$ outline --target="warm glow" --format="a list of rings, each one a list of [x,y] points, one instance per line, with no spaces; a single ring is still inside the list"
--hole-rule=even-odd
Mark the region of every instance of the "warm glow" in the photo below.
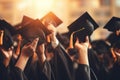
[[[37,18],[37,17],[40,18],[42,13],[42,15],[44,15],[48,13],[50,11],[52,11],[53,7],[55,4],[55,0],[25,0],[27,1],[22,1],[18,6],[19,9],[21,10],[25,10],[27,7],[27,9],[30,8],[33,12],[34,15],[35,13],[34,17]]]

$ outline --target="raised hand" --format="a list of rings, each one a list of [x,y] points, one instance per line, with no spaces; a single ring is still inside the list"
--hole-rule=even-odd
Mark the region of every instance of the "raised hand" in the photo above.
[[[24,70],[25,67],[29,58],[35,53],[36,49],[39,39],[40,38],[36,38],[33,42],[25,45],[22,49],[21,54],[15,66],[21,69],[22,70]]]
[[[78,38],[75,44],[75,47],[78,51],[79,59],[78,60],[79,64],[84,64],[89,65],[88,56],[88,51],[89,43],[89,39],[87,35],[86,40],[84,43],[82,42],[83,43],[79,42]]]
[[[13,53],[13,49],[11,48],[7,51],[1,48],[2,49],[0,49],[4,58],[3,59],[3,64],[7,67],[9,64]]]
[[[21,53],[22,55],[27,57],[31,57],[35,51],[39,40],[39,38],[37,38],[34,40],[32,41],[34,42],[26,44],[22,49]]]
[[[87,35],[86,40],[83,44],[83,42],[79,42],[79,40],[77,39],[75,44],[75,48],[82,51],[83,50],[87,50],[89,46],[89,39]]]
[[[40,44],[37,48],[37,52],[36,50],[37,54],[40,64],[44,63],[46,59],[45,52],[45,45],[43,43],[41,46]]]

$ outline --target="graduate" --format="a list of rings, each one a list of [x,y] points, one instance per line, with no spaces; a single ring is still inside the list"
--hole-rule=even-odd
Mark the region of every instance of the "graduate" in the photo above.
[[[10,31],[1,24],[0,25],[0,79],[3,80],[8,80],[9,78],[9,66],[12,55],[12,53],[13,41],[11,36]],[[2,21],[3,20],[0,20],[0,24]]]
[[[116,59],[114,62],[113,66],[110,71],[110,73],[109,80],[119,80],[120,78],[119,74],[120,72],[120,51],[119,53],[120,49],[120,41],[119,41],[115,43],[114,43],[112,47],[111,46],[111,51],[114,55],[115,53]]]
[[[10,70],[9,70],[6,69],[6,73],[2,73],[2,74],[6,74],[7,76],[7,71],[9,71],[9,75],[8,73],[9,78],[4,76],[4,78],[6,78],[13,80],[34,80],[32,79],[39,80],[51,80],[49,79],[47,74],[50,74],[50,78],[51,76],[51,70],[49,65],[46,61],[45,63],[44,46],[43,42],[44,44],[45,40],[44,35],[45,30],[44,33],[41,28],[42,24],[37,19],[37,21],[30,18],[26,16],[24,16],[23,19],[22,23],[17,25],[15,28],[5,21],[3,19],[1,22],[1,28],[3,27],[12,32],[10,33],[7,32],[9,36],[10,34],[12,35],[9,37],[10,36],[7,37],[14,42],[16,41],[13,41],[13,36],[17,37],[14,35],[20,34],[22,36],[22,40],[20,36],[19,38],[18,36],[18,39],[20,38],[20,43],[19,40],[17,45],[14,45],[14,47],[11,53],[11,49],[10,48],[10,53],[8,49],[8,51],[3,51],[5,50],[1,49],[3,54],[4,53],[7,54],[8,58],[9,57],[9,53],[12,54],[10,55],[10,59],[7,60],[9,61],[4,61],[5,63],[6,68],[8,65],[10,66]],[[35,49],[34,53],[30,50],[29,49],[28,44],[29,42],[29,44],[33,42],[34,44],[34,39],[38,37],[39,37],[39,40],[36,48],[38,49]],[[34,62],[32,59],[33,55],[32,54],[35,54],[35,51],[37,54],[37,52],[39,53],[38,56],[39,57],[38,60]],[[30,54],[26,56],[24,55],[28,53],[23,52],[22,54],[22,50],[25,48],[26,48],[26,46],[28,47],[28,51],[32,52],[31,53],[31,55]],[[9,48],[8,47],[8,45],[12,45],[10,41],[9,44],[6,42],[4,42],[5,47]],[[31,30],[34,30],[32,34],[29,34]],[[36,24],[35,26],[35,23],[39,23],[40,24]],[[33,28],[33,25],[34,27],[34,29],[30,29],[32,28],[31,27]],[[41,49],[41,45],[42,47],[44,49]],[[14,53],[15,55],[14,57],[13,55]],[[26,52],[27,49],[25,49]],[[30,22],[33,21],[32,23]],[[5,39],[8,40],[9,40],[9,39]],[[32,45],[29,45],[29,47],[30,46]],[[28,61],[31,60],[30,62]],[[22,34],[21,32],[22,30]],[[33,63],[31,62],[33,61]],[[33,66],[34,64],[34,68]],[[2,79],[4,80],[6,79]],[[25,61],[22,61],[23,60]]]
[[[85,65],[87,66],[83,65],[78,65],[78,68],[75,67],[77,60],[79,60],[80,57],[79,56],[77,50],[73,47],[75,46],[70,46],[73,45],[76,39],[77,36],[79,40],[82,44],[83,43],[86,41],[86,37],[85,39],[86,36],[90,37],[90,36],[93,32],[96,28],[97,30],[98,25],[97,24],[94,20],[89,14],[90,13],[86,12],[81,16],[74,22],[68,27],[69,31],[68,35],[70,35],[70,44],[68,48],[68,53],[69,53],[71,57],[73,62],[75,62],[74,67],[77,72],[75,75],[77,75],[77,73],[80,74],[81,72],[82,71],[77,71],[77,69],[81,68],[83,66],[83,68],[88,67],[88,71],[86,71],[86,73],[80,75],[86,76],[87,77],[83,77],[81,78],[79,74],[79,77],[75,77],[76,80],[82,79],[82,78],[86,80],[87,80],[91,79],[90,74],[90,72],[89,65]],[[88,52],[89,54],[89,49],[90,43],[89,41]],[[71,42],[71,41],[73,37],[73,42]],[[89,38],[88,38],[89,40],[91,39]],[[88,53],[87,56],[88,58]],[[85,72],[84,70],[83,72]]]
[[[104,28],[107,29],[107,30],[112,32],[108,37],[106,40],[111,46],[116,42],[120,40],[120,18],[116,17],[112,17],[110,21],[106,24]]]
[[[111,69],[113,66],[114,60],[112,55],[110,46],[103,40],[94,40],[96,41],[92,41],[91,46],[92,44],[92,48],[94,51],[94,55],[93,55],[89,57],[91,59],[89,59],[91,67],[95,73],[98,79],[99,80],[109,80],[108,77],[109,79],[109,74]]]
[[[78,54],[81,54],[80,58],[79,56],[78,63],[79,66],[75,71],[73,67],[73,62],[70,57],[66,51],[63,47],[61,47],[63,46],[58,44],[58,39],[57,41],[56,35],[54,35],[50,37],[54,39],[50,39],[55,42],[54,43],[53,47],[54,49],[54,56],[52,60],[51,61],[51,65],[53,66],[50,66],[54,69],[52,69],[55,75],[55,78],[58,80],[67,80],[65,79],[70,80],[81,80],[79,79],[84,80],[88,80],[92,79],[90,77],[89,69],[88,65],[89,65],[87,56],[88,56],[86,52],[87,52],[86,50],[85,55],[82,55],[83,54],[85,53],[80,53],[78,52]],[[91,29],[91,27],[94,27],[95,26],[96,27],[96,24],[98,26],[93,20],[93,19],[91,20],[91,17],[88,18],[88,13],[85,13],[84,15],[70,25],[69,28],[72,28],[70,29],[74,31],[70,31],[73,32],[79,30],[83,27],[85,27],[85,28],[90,26],[90,33],[90,35],[93,30],[93,28]],[[88,44],[89,40],[88,42],[88,37],[86,40],[86,36],[89,35],[89,34],[85,34],[87,35],[82,36],[82,39],[81,42],[81,43],[85,44],[83,43],[87,44],[86,43]],[[79,39],[75,41],[73,42],[76,42],[77,46],[78,45],[84,46],[78,42],[80,41],[79,38],[80,40],[81,38],[81,37],[80,37],[78,36],[75,38],[79,37],[77,38]],[[92,24],[90,21],[90,25],[88,21],[88,23],[87,23],[87,19],[94,22],[93,23],[94,25],[94,26],[92,26],[91,25]],[[54,28],[55,27],[51,25],[51,32],[53,29],[53,32],[56,32]],[[82,26],[80,25],[86,24],[84,23],[88,24],[87,27],[86,25]],[[56,43],[58,46],[55,48],[54,46]],[[85,31],[81,31],[85,33],[87,29],[83,30]],[[81,59],[79,63],[79,58],[80,60],[82,56],[82,60],[83,59],[82,61]],[[81,22],[80,24],[81,18],[83,22]],[[89,47],[84,47],[85,49]],[[78,50],[79,51],[80,48],[77,48]],[[81,36],[81,35],[81,33],[77,33],[80,34],[80,35]],[[62,72],[63,70],[64,72],[64,73]],[[82,62],[83,61],[83,64]],[[59,65],[60,64],[62,65]]]
[[[45,39],[45,35],[49,33],[46,32],[50,32],[44,28],[46,27],[37,19],[36,20],[32,20],[26,17],[27,18],[22,21],[23,23],[22,22],[23,27],[20,29],[18,29],[18,33],[20,33],[23,37],[24,38],[23,45],[27,42],[31,42],[35,39],[33,38],[37,38],[38,37],[39,39],[37,47],[35,52],[34,55],[32,55],[27,64],[27,66],[26,66],[24,71],[26,76],[27,76],[28,80],[34,80],[32,79],[39,80],[51,80],[51,76],[52,76],[51,72],[51,68],[49,64],[46,60],[45,51],[44,44],[46,40]]]

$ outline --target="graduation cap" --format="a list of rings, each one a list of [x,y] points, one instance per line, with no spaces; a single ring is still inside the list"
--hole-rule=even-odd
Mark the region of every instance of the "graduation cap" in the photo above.
[[[35,24],[36,25],[40,27],[38,28],[41,28],[46,35],[50,34],[50,30],[49,32],[47,29],[42,23],[39,19],[35,19],[37,20],[31,18],[27,16],[23,16],[23,18],[22,22],[20,26],[25,27],[27,24],[27,26],[31,24]],[[34,26],[33,29],[31,30],[34,30]]]
[[[4,48],[6,50],[7,50],[13,46],[13,42],[12,35],[15,33],[15,29],[8,23],[4,20],[0,20],[0,46]]]
[[[18,24],[14,26],[16,30],[17,30],[21,28],[25,25],[29,24],[31,22],[35,20],[29,17],[24,15],[21,23]]]
[[[41,20],[43,22],[47,25],[48,23],[52,23],[55,27],[59,26],[62,22],[63,23],[61,19],[56,16],[53,12],[49,12],[48,14],[44,16]]]
[[[115,32],[115,31],[120,29],[120,18],[116,17],[112,17],[108,23],[106,24],[104,28],[108,29],[110,31]]]
[[[34,39],[38,37],[39,39],[40,37],[39,41],[39,44],[41,44],[45,42],[46,41],[45,36],[44,30],[41,28],[46,27],[38,20],[35,20],[31,21],[29,23],[29,21],[25,23],[24,23],[23,27],[18,30],[18,33],[20,33],[24,39],[28,41],[28,42],[32,42]]]
[[[0,20],[0,29],[4,29],[4,28],[8,30],[11,34],[11,35],[15,35],[16,33],[16,31],[14,27],[10,24],[4,20]]]
[[[29,17],[24,15],[23,17],[22,24],[23,25],[25,25],[35,20]]]
[[[70,34],[74,33],[74,37],[76,38],[77,36],[81,42],[84,42],[86,37],[86,36],[90,36],[93,32],[98,26],[98,25],[89,14],[90,13],[86,12],[75,21],[70,25],[68,26],[69,32]]]

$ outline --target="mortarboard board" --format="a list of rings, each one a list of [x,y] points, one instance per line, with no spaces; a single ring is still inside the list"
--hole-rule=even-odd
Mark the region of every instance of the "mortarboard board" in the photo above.
[[[11,34],[12,35],[16,34],[16,31],[14,27],[10,24],[4,20],[0,20],[0,29],[7,29]]]
[[[0,20],[0,30],[1,34],[0,32],[0,38],[1,46],[6,50],[7,50],[13,46],[13,41],[12,36],[15,32],[15,29],[8,23],[4,20]]]
[[[46,35],[50,34],[50,33],[42,23],[39,19],[37,19],[35,20],[27,16],[24,16],[22,21],[21,26],[24,27],[27,25],[27,26],[31,24],[33,24],[41,28]],[[33,29],[34,31],[34,26]]]
[[[31,22],[35,20],[29,17],[24,15],[21,23],[18,24],[14,26],[16,30],[17,30],[21,28],[25,25],[29,24]]]
[[[25,24],[29,23],[34,20],[35,19],[33,19],[29,17],[24,15],[23,18],[21,26],[22,25],[27,25]]]
[[[76,32],[74,33],[75,35],[74,36],[79,38],[80,41],[83,42],[85,41],[86,36],[90,36],[93,32],[98,26],[98,25],[94,20],[89,14],[90,13],[86,12],[75,21],[70,25],[68,26],[69,32],[70,33]]]
[[[46,27],[38,20],[32,20],[34,21],[30,21],[28,24],[26,21],[26,25],[25,23],[22,28],[18,30],[18,34],[19,32],[25,40],[26,39],[28,42],[32,42],[35,38],[39,37],[40,39],[39,40],[39,44],[41,44],[45,42],[46,40],[45,39],[45,35],[43,30],[41,29],[44,27]]]
[[[45,19],[45,24],[51,23],[56,27],[60,25],[62,23],[63,23],[61,19],[56,16],[53,12],[50,12],[42,18],[41,21],[44,21]]]
[[[115,31],[120,29],[120,18],[116,17],[112,17],[108,23],[106,24],[104,28],[108,29],[110,31],[115,32]]]

